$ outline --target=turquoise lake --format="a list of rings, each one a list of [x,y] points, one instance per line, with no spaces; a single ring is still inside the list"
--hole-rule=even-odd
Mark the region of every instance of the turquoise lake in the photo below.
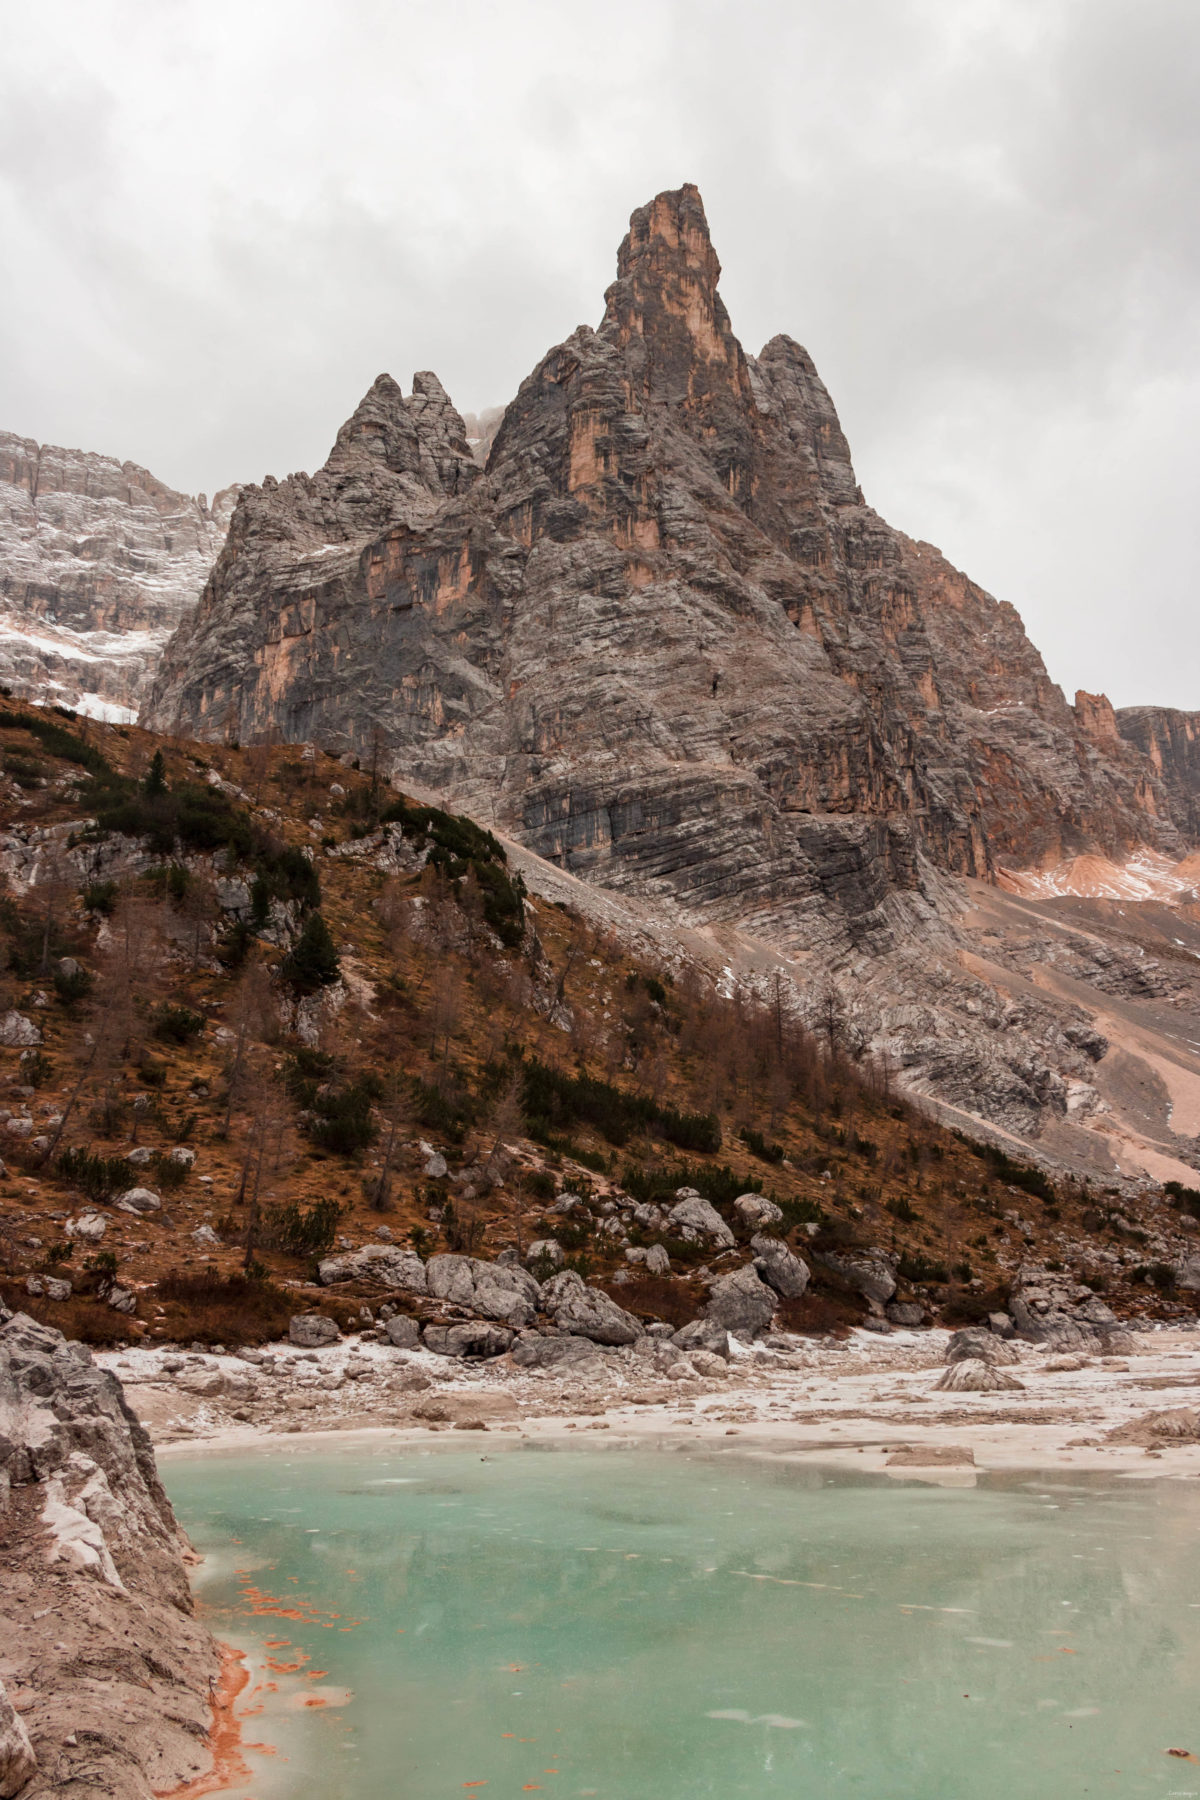
[[[227,1791],[241,1800],[504,1800],[527,1793],[606,1800],[849,1800],[1041,1800],[1053,1796],[1200,1796],[1200,1763],[1165,1754],[1172,1747],[1200,1755],[1200,1490],[1192,1483],[1055,1477],[983,1478],[974,1489],[948,1489],[719,1453],[495,1447],[478,1438],[467,1448],[274,1447],[248,1455],[163,1459],[162,1472],[181,1519],[205,1559],[196,1588],[212,1630],[247,1653],[252,1679],[245,1736],[274,1746],[273,1756],[250,1755],[254,1779]]]

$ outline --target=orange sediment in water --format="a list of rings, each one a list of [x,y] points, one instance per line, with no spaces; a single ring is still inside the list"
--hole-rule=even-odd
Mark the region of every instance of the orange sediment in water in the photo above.
[[[219,1793],[249,1780],[252,1773],[244,1757],[241,1719],[235,1709],[237,1700],[247,1688],[250,1678],[242,1653],[222,1644],[221,1672],[212,1697],[212,1718],[209,1735],[209,1744],[213,1760],[212,1768],[205,1774],[170,1790],[156,1790],[158,1800],[200,1800],[201,1796]],[[271,1754],[270,1746],[254,1745],[256,1750]]]

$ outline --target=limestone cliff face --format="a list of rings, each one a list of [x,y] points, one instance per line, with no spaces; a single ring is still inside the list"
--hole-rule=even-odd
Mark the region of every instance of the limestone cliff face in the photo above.
[[[114,716],[134,716],[169,636],[193,607],[225,534],[237,490],[225,490],[212,504],[177,493],[135,464],[0,433],[0,681],[20,692]]]
[[[410,399],[382,377],[342,433],[323,471],[244,491],[197,615],[172,640],[142,718],[151,728],[254,739],[277,734],[366,753],[383,744],[397,776],[434,787],[569,869],[613,886],[666,896],[693,922],[738,918],[797,948],[840,935],[881,947],[942,871],[987,875],[998,861],[1040,865],[1089,847],[1115,854],[1140,841],[1178,853],[1187,829],[1148,758],[1116,736],[1102,745],[1051,682],[1014,609],[994,601],[929,548],[897,534],[864,503],[834,407],[806,351],[781,335],[753,359],[738,344],[717,288],[719,269],[697,190],[684,186],[634,213],[598,330],[582,327],[541,361],[506,411],[480,476],[455,413],[432,377],[419,377]]]
[[[1115,716],[1115,722],[1121,738],[1149,760],[1166,794],[1172,817],[1193,843],[1200,841],[1200,713],[1155,707],[1122,708]]]

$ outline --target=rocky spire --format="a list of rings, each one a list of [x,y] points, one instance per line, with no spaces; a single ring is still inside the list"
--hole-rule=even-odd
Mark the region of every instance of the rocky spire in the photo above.
[[[463,491],[477,478],[478,470],[466,439],[463,421],[436,375],[427,371],[415,374],[413,395],[406,399],[399,384],[387,372],[378,376],[354,412],[338,432],[335,445],[324,468],[334,476],[351,472],[364,458],[402,476],[415,476],[428,490],[448,495]]]
[[[751,397],[745,361],[717,289],[720,264],[710,238],[702,199],[696,186],[686,183],[681,189],[660,193],[651,203],[634,211],[618,254],[618,278],[606,292],[606,311],[600,334],[624,350],[632,366],[640,371],[646,396],[657,403],[690,401],[717,388],[737,387],[745,398]]]

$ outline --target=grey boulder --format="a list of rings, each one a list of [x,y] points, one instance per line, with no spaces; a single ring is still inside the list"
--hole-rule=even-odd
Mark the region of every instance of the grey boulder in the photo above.
[[[430,1258],[426,1266],[427,1291],[430,1296],[464,1307],[484,1317],[518,1328],[531,1325],[541,1303],[542,1289],[529,1272],[515,1264],[502,1265],[456,1254],[442,1254]]]
[[[417,1320],[405,1314],[395,1314],[384,1321],[383,1329],[390,1344],[397,1348],[406,1349],[417,1349],[420,1344],[420,1330]]]
[[[600,1354],[599,1346],[590,1339],[572,1334],[550,1337],[531,1332],[521,1335],[512,1349],[512,1362],[519,1368],[547,1368],[593,1360]]]
[[[1010,1292],[1008,1309],[1019,1335],[1030,1341],[1068,1350],[1102,1348],[1120,1329],[1120,1323],[1107,1305],[1088,1288],[1075,1282],[1069,1273],[1047,1270],[1043,1265],[1032,1263],[1021,1266]]]
[[[289,1321],[288,1338],[291,1344],[298,1347],[311,1349],[323,1347],[338,1342],[342,1336],[334,1319],[318,1313],[294,1315]]]
[[[993,1363],[980,1358],[966,1358],[948,1365],[935,1385],[937,1389],[944,1391],[989,1392],[1023,1390],[1023,1382]]]
[[[624,1310],[603,1291],[587,1286],[575,1271],[565,1270],[544,1285],[541,1298],[545,1311],[561,1329],[601,1344],[617,1346],[632,1343],[643,1335],[643,1328],[638,1320]]]
[[[726,1361],[730,1360],[731,1352],[728,1329],[709,1317],[692,1321],[673,1334],[672,1341],[681,1349],[689,1354],[699,1351],[716,1355]]]
[[[162,1203],[161,1197],[153,1191],[143,1187],[134,1187],[121,1194],[116,1203],[119,1210],[135,1214],[144,1215],[161,1209]]]
[[[473,1320],[448,1326],[428,1325],[424,1328],[424,1345],[429,1351],[449,1357],[472,1357],[489,1358],[505,1354],[513,1340],[513,1331],[491,1321]]]
[[[1018,1364],[1019,1355],[1012,1345],[987,1329],[973,1325],[956,1331],[950,1337],[945,1354],[945,1363],[950,1364],[965,1360],[983,1360],[997,1366]]]
[[[44,1041],[39,1028],[28,1018],[13,1010],[9,1010],[0,1015],[0,1046],[7,1048],[22,1048],[38,1046]]]
[[[718,1279],[711,1288],[705,1317],[742,1340],[753,1339],[769,1326],[777,1307],[777,1294],[762,1282],[754,1265],[748,1264]]]
[[[810,1272],[806,1264],[794,1254],[782,1239],[756,1234],[751,1240],[751,1247],[755,1253],[755,1267],[762,1280],[783,1298],[800,1298],[804,1293],[810,1280]]]
[[[321,1284],[332,1285],[349,1280],[367,1280],[419,1294],[427,1292],[425,1265],[414,1251],[386,1245],[370,1245],[343,1255],[323,1259],[319,1264],[318,1273]]]
[[[667,1228],[672,1234],[690,1242],[707,1241],[719,1248],[732,1248],[735,1243],[734,1233],[715,1209],[693,1189],[677,1189],[677,1202],[668,1213]]]
[[[734,1209],[743,1223],[756,1230],[778,1225],[782,1222],[783,1214],[779,1206],[757,1193],[745,1193],[733,1201]]]
[[[874,1307],[880,1307],[893,1298],[897,1287],[895,1271],[897,1260],[891,1253],[872,1248],[865,1250],[829,1251],[817,1254],[815,1260],[862,1295]]]
[[[892,1301],[885,1306],[885,1318],[893,1325],[904,1328],[912,1328],[920,1326],[925,1318],[925,1308],[916,1302],[900,1302]]]

